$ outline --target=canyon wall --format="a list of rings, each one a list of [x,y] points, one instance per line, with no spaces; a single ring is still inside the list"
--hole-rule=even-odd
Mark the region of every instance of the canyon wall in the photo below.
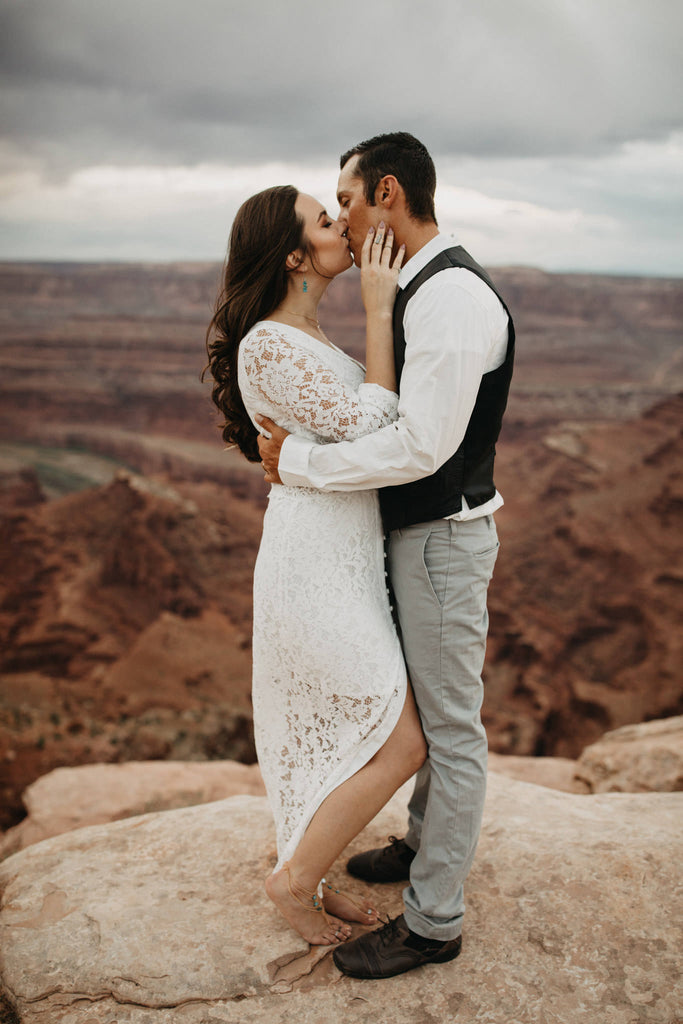
[[[21,817],[20,792],[35,778],[58,765],[146,758],[253,760],[249,699],[251,578],[267,491],[260,469],[223,447],[207,384],[198,379],[205,360],[204,337],[220,272],[214,265],[0,265],[0,773],[2,827]],[[516,372],[497,464],[497,483],[506,500],[497,517],[502,546],[490,594],[491,625],[484,711],[493,750],[503,753],[572,756],[607,729],[683,711],[680,627],[683,598],[681,566],[683,334],[683,289],[680,281],[547,274],[528,268],[503,268],[492,271],[516,318],[518,337]],[[330,288],[321,317],[331,338],[362,356],[363,316],[353,272]]]

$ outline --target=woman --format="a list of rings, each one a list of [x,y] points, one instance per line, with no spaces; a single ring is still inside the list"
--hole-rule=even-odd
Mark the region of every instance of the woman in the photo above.
[[[253,702],[257,751],[276,825],[279,861],[266,882],[266,892],[293,927],[311,944],[333,945],[350,935],[349,921],[376,924],[377,912],[322,883],[331,864],[395,791],[423,764],[427,752],[386,594],[381,522],[376,492],[327,493],[279,485],[272,487],[254,577]],[[259,461],[254,416],[264,413],[289,430],[321,442],[353,439],[395,420],[398,402],[393,358],[391,314],[403,249],[391,264],[392,235],[369,235],[363,250],[361,281],[367,320],[367,370],[328,340],[318,323],[317,306],[331,280],[353,263],[343,226],[329,218],[319,202],[288,185],[262,191],[242,205],[233,224],[223,289],[209,332],[209,368],[214,378],[213,399],[226,418],[222,436],[253,461]]]

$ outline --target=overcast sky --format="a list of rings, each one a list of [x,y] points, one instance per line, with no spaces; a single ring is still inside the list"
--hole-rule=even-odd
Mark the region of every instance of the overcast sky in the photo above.
[[[223,259],[232,216],[243,199],[263,187],[290,182],[320,198],[333,214],[339,152],[378,131],[409,130],[425,142],[436,160],[438,178],[437,207],[440,223],[485,264],[531,264],[549,269],[683,275],[683,76],[682,72],[683,4],[676,0],[311,0],[0,0],[0,33],[3,136],[0,145],[0,259]]]

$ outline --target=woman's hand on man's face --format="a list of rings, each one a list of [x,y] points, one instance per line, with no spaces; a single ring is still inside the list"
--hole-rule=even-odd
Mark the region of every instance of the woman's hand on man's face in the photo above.
[[[400,247],[392,263],[392,253],[394,241],[393,229],[385,229],[384,221],[375,229],[370,227],[361,251],[361,291],[367,317],[378,314],[391,313],[395,299],[399,273],[405,253],[405,244]]]

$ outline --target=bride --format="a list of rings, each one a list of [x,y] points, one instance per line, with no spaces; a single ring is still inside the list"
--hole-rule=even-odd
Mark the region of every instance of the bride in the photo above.
[[[276,826],[278,862],[265,884],[268,895],[287,920],[310,944],[333,945],[350,936],[350,920],[375,925],[378,913],[367,903],[359,904],[326,882],[325,874],[346,846],[425,760],[426,748],[387,596],[381,521],[376,490],[324,493],[311,489],[272,485],[254,575],[253,707],[257,752]],[[355,439],[392,422],[398,416],[391,315],[404,248],[392,259],[393,236],[381,226],[366,238],[361,263],[361,285],[367,320],[366,368],[328,340],[318,321],[317,306],[331,280],[353,263],[343,225],[331,219],[318,201],[290,186],[279,186],[252,196],[239,210],[232,229],[222,290],[208,334],[209,369],[214,379],[212,397],[224,417],[223,438],[258,463],[256,415],[266,415],[288,430],[320,443]]]

